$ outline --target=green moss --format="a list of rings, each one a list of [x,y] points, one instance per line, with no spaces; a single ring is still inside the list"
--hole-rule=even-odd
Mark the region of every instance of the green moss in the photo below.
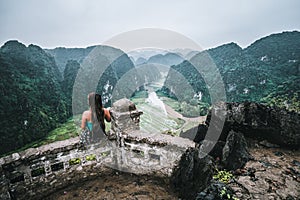
[[[167,130],[161,133],[168,135],[175,136],[177,135],[176,132],[174,132],[170,130]]]
[[[233,175],[231,173],[224,170],[219,171],[218,169],[217,171],[217,175],[216,173],[213,177],[213,179],[218,180],[224,183],[228,183],[233,177]]]
[[[101,156],[105,157],[109,155],[110,152],[108,150],[107,152],[103,152],[102,151]]]
[[[81,159],[79,158],[74,158],[69,160],[69,165],[76,165],[81,163]]]
[[[87,161],[92,161],[96,160],[96,155],[94,154],[90,154],[92,155],[88,155],[85,157]]]
[[[234,200],[240,200],[232,195],[233,194],[228,193],[227,189],[224,187],[223,188],[220,192],[219,196],[223,199]]]

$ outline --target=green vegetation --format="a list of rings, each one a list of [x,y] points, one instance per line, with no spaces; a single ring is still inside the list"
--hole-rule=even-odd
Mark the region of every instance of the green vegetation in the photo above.
[[[228,192],[226,188],[224,186],[223,188],[220,193],[221,194],[219,194],[222,199],[235,200],[240,200],[229,193]]]
[[[179,109],[185,115],[184,111],[189,110],[188,114],[196,113],[200,109],[201,114],[205,114],[211,103],[208,88],[215,92],[214,85],[220,80],[215,80],[215,72],[209,72],[210,64],[200,62],[205,59],[208,54],[213,62],[218,69],[225,87],[227,101],[232,102],[239,102],[248,101],[268,104],[286,108],[294,111],[299,112],[300,92],[300,48],[300,33],[296,31],[292,32],[286,32],[278,34],[274,34],[258,40],[248,47],[243,49],[234,43],[227,44],[201,52],[191,62],[185,61],[177,65],[172,66],[164,86],[160,91],[169,97],[177,100],[182,104]],[[193,64],[197,63],[200,67],[201,73],[197,72]],[[199,93],[203,94],[201,100],[194,98],[194,95],[198,95]],[[212,85],[208,85],[204,80],[212,80]],[[198,104],[199,108],[192,107]]]
[[[184,101],[180,104],[180,108],[177,110],[185,116],[188,117],[195,117],[208,115],[207,114],[209,106],[209,104],[207,103],[199,102],[199,106],[197,102],[196,105],[191,105]]]
[[[172,108],[177,111],[179,111],[180,107],[180,102],[177,102],[179,101],[173,98],[171,98],[160,90],[156,92],[160,99],[166,104]]]
[[[15,151],[77,136],[76,121],[68,120],[73,114],[81,114],[87,107],[86,96],[94,86],[89,84],[90,76],[95,73],[90,69],[80,65],[86,57],[96,47],[91,47],[84,49],[73,49],[59,48],[52,50],[44,50],[35,45],[26,46],[16,41],[9,41],[0,48],[0,93],[1,97],[0,106],[0,142],[0,156]],[[258,40],[248,47],[244,49],[233,43],[224,45],[201,52],[191,62],[185,61],[172,66],[162,89],[156,92],[164,102],[178,112],[187,117],[206,115],[211,105],[211,97],[208,91],[209,87],[215,92],[214,84],[218,82],[214,73],[208,70],[210,66],[200,61],[208,53],[219,71],[224,83],[227,100],[235,102],[252,101],[285,108],[291,111],[300,112],[300,35],[298,31],[270,35]],[[120,56],[109,65],[98,82],[96,91],[101,94],[106,107],[111,105],[111,95],[114,90],[114,98],[123,97],[132,98],[144,113],[141,118],[141,128],[151,132],[163,132],[169,130],[178,136],[181,130],[193,124],[189,121],[183,122],[174,117],[168,117],[157,108],[144,104],[147,97],[145,82],[150,83],[161,78],[158,70],[153,64],[146,68],[140,67],[135,68],[129,57],[116,48],[101,46],[101,52],[116,52]],[[126,74],[130,74],[128,84],[123,84],[115,91],[116,85]],[[72,100],[73,86],[83,92],[77,98]],[[77,80],[82,84],[74,85],[77,72],[82,69],[82,80]],[[203,72],[199,73],[191,63],[196,63],[200,65]],[[78,105],[77,113],[72,113],[72,103]],[[108,57],[101,54],[98,59],[106,62]],[[212,80],[212,84],[208,86],[204,80]],[[136,88],[140,88],[139,92],[133,93]],[[152,88],[159,88],[159,84]]]
[[[290,111],[300,112],[300,100],[299,102],[300,96],[300,89],[299,87],[300,83],[300,79],[296,77],[290,77],[290,80],[284,82],[280,85],[277,86],[277,90],[276,91],[271,93],[265,97],[261,99],[262,102],[271,106],[276,106],[282,108],[284,108]]]
[[[186,121],[180,118],[175,118],[177,119],[172,119],[176,122],[177,126],[176,125],[175,129],[179,129],[183,127],[182,126],[186,123]]]
[[[64,78],[62,84],[62,89],[66,98],[66,108],[68,117],[71,117],[72,115],[72,99],[73,87],[79,68],[80,70],[80,65],[77,61],[73,60],[69,60],[66,65],[63,72],[63,76]]]
[[[21,151],[25,150],[29,148],[34,148],[47,144],[57,141],[65,140],[74,137],[78,136],[78,127],[79,126],[75,125],[75,121],[78,121],[78,116],[76,119],[76,117],[73,119],[69,119],[67,122],[60,125],[55,129],[50,132],[46,137],[41,139],[25,145],[22,147],[6,153],[5,153],[0,156],[4,156],[12,153]]]
[[[74,114],[80,114],[87,109],[87,95],[94,86],[91,86],[90,76],[95,73],[91,68],[79,65],[93,48],[81,49],[72,49],[58,48],[54,50],[44,50],[37,46],[33,45],[26,46],[16,41],[9,41],[0,48],[0,93],[1,97],[0,106],[0,124],[1,128],[0,133],[0,141],[3,141],[0,146],[0,155],[22,148],[26,148],[40,145],[39,142],[47,143],[53,141],[67,139],[77,134],[74,127],[63,127],[59,127],[65,122]],[[110,106],[112,90],[120,78],[128,71],[135,68],[133,64],[127,55],[118,50],[111,47],[99,47],[104,53],[113,52],[119,55],[106,69],[98,82],[96,91],[102,95],[105,106]],[[72,99],[73,88],[77,88],[81,92],[76,99]],[[74,84],[80,67],[82,78],[78,80],[79,84]],[[107,63],[107,57],[103,56],[98,56],[99,60]],[[120,91],[126,91],[127,85],[121,86]],[[78,107],[73,114],[72,108],[72,104]],[[50,132],[58,127],[62,128],[52,132]],[[57,62],[60,67],[58,69]]]
[[[107,152],[102,152],[101,155],[103,157],[107,157],[108,156],[110,152],[109,151]]]
[[[136,149],[132,149],[132,153],[133,151],[137,157],[144,157],[145,155],[144,151]]]
[[[159,108],[155,106],[149,105],[151,104],[146,103],[144,98],[140,99],[134,98],[131,99],[134,103],[139,102],[137,105],[139,109],[143,111],[143,115],[141,115],[140,122],[140,126],[142,131],[153,133],[162,133],[166,131],[167,130],[171,130],[173,131],[175,135],[179,135],[179,129],[182,125],[184,122],[181,120],[172,118],[167,115]]]
[[[50,132],[44,140],[39,143],[39,145],[42,145],[50,143],[57,141],[65,140],[74,137],[78,136],[77,126],[75,125],[74,120],[75,119],[70,119],[65,123],[61,125],[57,128]]]
[[[47,136],[47,134],[61,123],[65,122],[67,118],[66,104],[65,99],[60,86],[61,76],[53,58],[43,51],[40,47],[33,45],[26,46],[16,41],[10,41],[0,48],[0,72],[1,76],[0,83],[0,93],[1,97],[0,108],[0,124],[1,128],[0,133],[0,141],[2,141],[0,148],[0,155],[22,147],[32,142],[37,141]]]
[[[173,130],[167,130],[161,133],[168,135],[175,136],[177,135],[177,133],[172,131]]]
[[[81,163],[81,159],[79,158],[74,158],[69,160],[69,165],[76,165]]]
[[[85,157],[87,161],[92,161],[96,160],[96,155],[94,154],[90,154],[92,155],[88,155]]]
[[[296,93],[295,92],[292,96],[288,95],[275,95],[271,94],[266,97],[262,99],[262,101],[271,106],[276,106],[282,108],[284,108],[290,111],[294,111],[300,113],[300,103],[299,99],[300,99],[299,95]]]
[[[157,93],[159,97],[163,100],[163,102],[178,112],[187,117],[194,117],[203,116],[207,115],[210,105],[207,103],[202,102],[195,99],[193,99],[187,102],[185,101],[181,102],[176,99],[173,98],[175,97],[170,97],[166,94],[161,91],[163,90],[159,90]]]
[[[144,90],[140,90],[142,91],[136,91],[132,96],[130,99],[137,105],[141,103],[144,103],[146,99],[147,97],[148,99],[148,92]]]
[[[216,173],[213,177],[213,179],[218,180],[224,183],[228,183],[233,177],[233,175],[231,173],[224,170],[219,171],[218,169],[217,171],[217,175]]]
[[[139,153],[141,157],[144,157],[145,155],[144,151],[140,151],[140,153]]]
[[[168,115],[165,115],[160,108],[151,105],[147,103],[145,97],[147,93],[146,91],[140,91],[138,95],[134,95],[131,99],[138,107],[139,109],[143,111],[143,115],[141,115],[141,120],[140,122],[141,130],[148,132],[155,133],[162,133],[171,135],[175,136],[179,136],[181,131],[186,131],[198,125],[200,123],[196,121],[183,120],[183,119]],[[180,103],[178,101],[168,97],[164,94],[158,91],[157,93],[162,101],[179,113]],[[141,96],[140,93],[145,93]],[[199,116],[199,112],[197,116]]]
[[[92,47],[84,48],[68,48],[60,47],[53,49],[46,49],[45,51],[50,54],[54,57],[58,67],[58,68],[62,74],[63,73],[69,60],[77,61],[77,62],[81,63],[84,59],[94,48],[94,46],[90,46]]]

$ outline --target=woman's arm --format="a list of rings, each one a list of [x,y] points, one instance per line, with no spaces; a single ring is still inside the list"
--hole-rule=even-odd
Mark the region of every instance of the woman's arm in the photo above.
[[[111,117],[110,113],[108,109],[104,109],[104,116],[107,122],[111,122]]]
[[[87,120],[86,116],[86,112],[85,111],[82,115],[81,125],[81,129],[85,129],[86,125],[86,118]]]

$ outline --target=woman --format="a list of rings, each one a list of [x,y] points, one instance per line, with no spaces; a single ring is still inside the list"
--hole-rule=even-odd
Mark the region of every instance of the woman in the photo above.
[[[104,108],[102,102],[101,95],[98,94],[93,92],[88,95],[88,100],[89,110],[83,112],[81,126],[82,130],[87,131],[86,135],[87,134],[92,134],[88,136],[95,142],[98,142],[100,138],[101,138],[105,135],[102,134],[106,134],[105,129],[105,125],[104,118],[107,122],[111,122],[111,118],[109,110]],[[85,141],[88,142],[90,141]]]

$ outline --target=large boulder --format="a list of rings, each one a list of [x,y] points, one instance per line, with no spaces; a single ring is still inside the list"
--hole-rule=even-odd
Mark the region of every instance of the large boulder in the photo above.
[[[245,164],[250,160],[251,156],[249,152],[248,153],[247,143],[243,135],[243,134],[232,131],[230,131],[227,137],[226,142],[223,148],[222,155],[222,162],[225,168],[229,169],[230,170],[236,170],[236,169],[244,167]]]
[[[179,192],[180,198],[187,199],[195,199],[196,195],[207,187],[209,183],[212,178],[213,170],[213,164],[211,156],[207,156],[200,158],[198,149],[190,148],[183,154],[179,163],[178,167],[174,169],[172,180],[173,185],[175,190]]]
[[[200,145],[199,147],[200,155],[204,156],[208,154],[210,156],[211,156],[216,159],[222,161],[221,163],[226,169],[231,170],[235,170],[241,168],[251,159],[251,155],[248,151],[247,143],[245,138],[242,133],[236,132],[232,130],[228,133],[226,140],[224,141],[220,141],[222,140],[216,141],[204,140],[199,143]]]

